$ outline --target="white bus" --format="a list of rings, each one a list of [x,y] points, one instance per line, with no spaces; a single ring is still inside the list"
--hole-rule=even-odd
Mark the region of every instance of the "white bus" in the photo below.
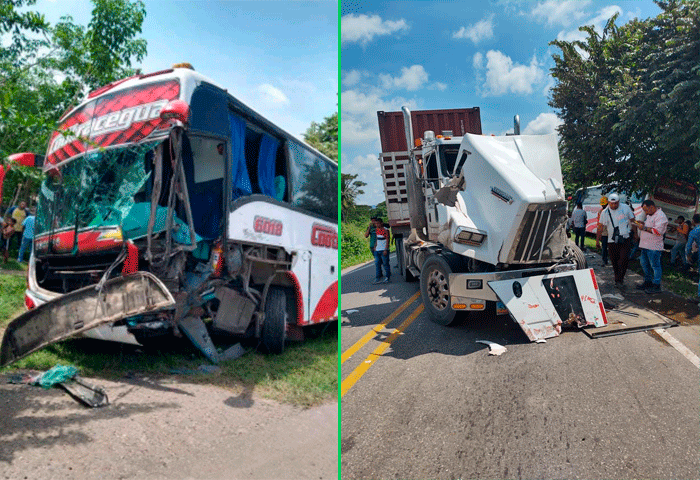
[[[337,320],[338,280],[337,165],[321,153],[278,127],[184,63],[169,70],[122,79],[90,93],[84,102],[63,116],[49,143],[43,170],[48,174],[39,192],[34,250],[30,259],[25,303],[30,310],[4,337],[1,364],[5,364],[48,344],[75,334],[138,344],[172,333],[185,333],[211,360],[219,360],[209,334],[213,331],[258,338],[268,352],[282,352],[287,338],[303,338],[304,326]]]
[[[620,202],[630,204],[636,216],[643,215],[641,204],[644,198],[641,194],[636,194],[629,195],[620,191],[615,184],[601,184],[577,190],[573,198],[574,205],[581,201],[587,217],[586,232],[595,235],[597,230],[598,214],[601,210],[600,200],[602,196],[608,196],[613,193],[617,193],[620,197]]]

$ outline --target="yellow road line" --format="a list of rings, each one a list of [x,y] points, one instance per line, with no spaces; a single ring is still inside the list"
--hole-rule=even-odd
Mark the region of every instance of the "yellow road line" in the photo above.
[[[424,305],[420,304],[406,320],[388,337],[366,358],[364,362],[353,371],[341,384],[341,397],[345,395],[349,390],[366,372],[376,361],[397,337],[421,314],[424,309]]]
[[[347,360],[369,341],[377,335],[384,327],[386,325],[393,320],[408,307],[411,303],[417,299],[421,292],[417,292],[390,315],[381,323],[377,325],[341,355],[341,364]]]

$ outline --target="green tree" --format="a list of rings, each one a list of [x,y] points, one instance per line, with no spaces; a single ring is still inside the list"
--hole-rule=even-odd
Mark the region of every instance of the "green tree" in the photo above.
[[[43,153],[60,116],[88,90],[134,73],[132,59],[140,61],[146,54],[146,41],[135,37],[140,33],[145,11],[143,3],[139,0],[93,0],[92,19],[87,27],[75,25],[70,17],[63,17],[54,27],[48,24],[42,15],[35,12],[18,13],[18,9],[34,6],[35,0],[0,0],[0,35],[11,36],[11,43],[0,50],[0,161],[4,161],[8,155],[23,151]],[[11,184],[17,176],[17,182],[24,184],[32,175],[19,169],[6,180]],[[4,188],[3,195],[5,202],[9,201],[15,188]]]
[[[575,188],[596,183],[616,182],[631,190],[651,190],[664,176],[698,183],[698,173],[695,169],[699,153],[700,95],[699,59],[700,55],[699,3],[690,1],[674,0],[657,3],[663,12],[656,17],[642,21],[634,20],[620,27],[616,26],[617,15],[610,18],[600,36],[590,25],[579,28],[589,36],[583,41],[552,41],[562,52],[553,56],[555,65],[551,72],[556,81],[549,104],[557,110],[564,123],[558,130],[561,136],[560,149],[566,184]]]
[[[338,112],[326,118],[320,123],[312,122],[310,126],[303,135],[305,141],[324,154],[333,160],[337,162],[338,156]]]
[[[341,218],[344,222],[350,214],[355,208],[356,200],[357,196],[364,193],[362,187],[366,186],[366,183],[357,179],[358,175],[356,174],[351,174],[341,173],[340,191],[341,199]]]

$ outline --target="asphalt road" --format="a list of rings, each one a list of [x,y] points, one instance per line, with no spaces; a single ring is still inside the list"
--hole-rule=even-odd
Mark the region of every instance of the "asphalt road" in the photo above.
[[[406,283],[396,274],[390,284],[372,285],[373,265],[368,265],[342,275],[342,375],[341,472],[343,480],[378,478],[434,479],[453,478],[519,478],[696,479],[700,477],[700,419],[699,370],[691,356],[700,354],[700,328],[696,324],[664,329],[693,353],[686,357],[655,332],[639,332],[590,340],[582,331],[568,331],[541,344],[532,343],[509,317],[467,319],[450,328],[433,324],[422,309],[417,283]],[[488,347],[475,340],[491,340],[508,348],[502,356],[488,355]],[[602,278],[601,292],[611,289]]]

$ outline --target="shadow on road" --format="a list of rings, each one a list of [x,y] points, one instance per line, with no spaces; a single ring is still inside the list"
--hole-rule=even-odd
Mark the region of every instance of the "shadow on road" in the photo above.
[[[47,450],[57,445],[70,446],[93,442],[92,436],[80,430],[89,423],[128,417],[161,409],[177,409],[181,406],[174,402],[131,403],[120,401],[112,404],[108,407],[99,409],[86,409],[67,396],[65,392],[57,388],[47,389],[21,384],[7,384],[5,376],[0,378],[0,463],[9,463],[24,450],[41,448]]]
[[[476,342],[476,340],[488,340],[505,346],[531,343],[519,326],[508,316],[496,316],[494,311],[489,312],[464,314],[448,327],[438,325],[431,321],[425,312],[421,313],[399,338],[394,340],[383,356],[405,359],[432,353],[460,356],[487,349],[486,345]],[[342,312],[343,325],[355,327],[373,326],[383,321],[420,289],[417,282],[407,283],[400,276],[394,275],[390,283],[373,285],[374,275],[374,266],[367,266],[345,274],[342,279],[342,296],[373,294],[378,300],[374,304],[362,307],[344,308]],[[391,334],[422,302],[419,296],[395,319],[390,322],[384,330],[377,334],[376,339],[384,342]]]

